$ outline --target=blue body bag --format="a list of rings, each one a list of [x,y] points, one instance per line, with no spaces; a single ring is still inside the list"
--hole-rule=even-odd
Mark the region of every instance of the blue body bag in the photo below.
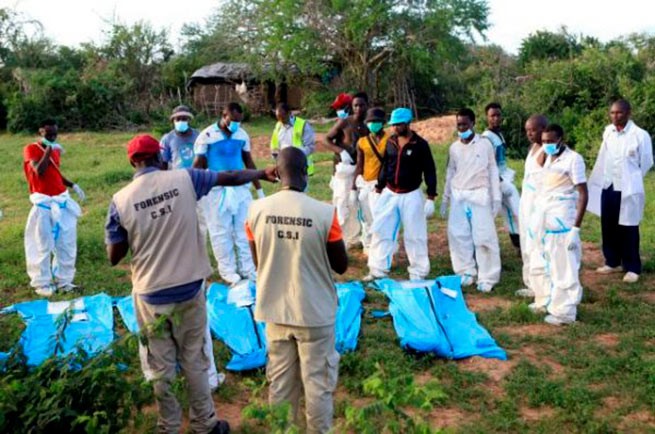
[[[390,300],[389,309],[393,319],[394,326],[402,347],[420,352],[429,352],[448,359],[459,359],[474,356],[506,360],[507,356],[504,350],[500,348],[485,328],[478,324],[475,314],[467,309],[461,289],[460,276],[444,276],[432,281],[417,281],[397,282],[390,279],[382,279],[375,282],[374,287],[384,293]]]
[[[68,301],[52,302],[45,300],[38,300],[16,304],[3,309],[2,313],[18,313],[25,323],[26,327],[19,340],[29,366],[37,366],[53,355],[68,355],[76,351],[79,344],[90,356],[95,355],[110,345],[114,338],[113,323],[112,298],[103,293],[92,296],[87,296]],[[62,321],[66,320],[63,314],[69,315],[68,321],[61,336],[57,336]]]

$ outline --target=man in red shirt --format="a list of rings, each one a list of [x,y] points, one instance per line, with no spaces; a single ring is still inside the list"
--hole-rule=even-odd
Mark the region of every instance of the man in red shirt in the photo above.
[[[65,178],[59,170],[62,147],[56,141],[58,128],[54,120],[48,119],[42,123],[39,132],[42,138],[37,142],[27,145],[23,151],[23,166],[30,192],[30,201],[33,205],[29,214],[25,230],[25,248],[27,272],[31,280],[30,285],[35,288],[38,295],[49,297],[57,290],[70,291],[74,289],[73,279],[75,274],[76,248],[76,229],[77,219],[81,213],[80,207],[69,195],[66,187],[71,187],[82,201],[85,197],[83,190]]]

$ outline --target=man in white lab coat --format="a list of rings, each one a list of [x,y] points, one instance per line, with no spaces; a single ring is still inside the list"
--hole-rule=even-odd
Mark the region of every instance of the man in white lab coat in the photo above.
[[[651,137],[646,131],[640,128],[630,119],[631,107],[628,101],[621,99],[614,102],[610,109],[611,124],[606,127],[603,136],[603,141],[589,181],[589,191],[590,197],[588,210],[601,217],[602,243],[605,265],[597,269],[597,273],[606,274],[625,271],[624,281],[631,283],[637,282],[642,268],[639,252],[639,224],[643,216],[645,200],[643,178],[653,165],[653,155]]]

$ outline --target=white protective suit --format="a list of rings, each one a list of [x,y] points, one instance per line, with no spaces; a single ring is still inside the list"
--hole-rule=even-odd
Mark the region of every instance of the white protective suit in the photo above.
[[[528,232],[530,219],[534,208],[534,203],[537,196],[537,191],[541,189],[543,171],[543,167],[539,165],[538,161],[543,153],[543,148],[539,145],[533,144],[529,153],[525,161],[524,177],[522,187],[519,210],[519,221],[525,223],[520,226],[521,253],[523,262],[522,273],[523,281],[527,288],[531,288],[530,279],[530,250],[532,246]]]
[[[245,225],[248,209],[252,199],[250,191],[250,184],[240,186],[230,187],[215,187],[210,191],[205,200],[201,201],[213,251],[218,263],[218,270],[222,279],[231,284],[241,280],[255,277],[255,269],[245,231]]]
[[[424,206],[425,199],[420,188],[408,193],[397,193],[385,188],[377,199],[372,210],[375,216],[371,229],[372,233],[372,238],[368,261],[368,265],[371,275],[378,277],[386,275],[389,271],[397,245],[397,237],[401,223],[403,227],[403,240],[410,265],[408,269],[410,280],[417,280],[424,279],[430,271],[430,266],[427,245],[427,222],[425,217]]]
[[[549,313],[568,322],[575,321],[577,308],[582,296],[582,288],[579,278],[582,252],[579,237],[572,229],[575,223],[578,195],[575,186],[586,182],[584,161],[580,155],[567,148],[558,158],[548,157],[543,168],[543,187],[538,191],[530,221],[529,236],[533,245],[530,252],[530,270],[531,288],[535,293],[535,307],[546,307]],[[575,239],[576,248],[570,248],[572,235]]]
[[[603,141],[589,180],[589,200],[587,208],[590,213],[600,216],[601,212],[601,194],[603,189],[608,187],[605,177],[605,166],[607,161],[608,145],[608,140],[617,140],[621,143],[619,147],[623,153],[621,173],[621,203],[619,219],[619,225],[626,226],[638,226],[643,217],[645,198],[643,178],[653,165],[653,153],[650,135],[631,121],[628,121],[622,133],[617,134],[615,125],[607,126],[603,134]]]
[[[377,182],[377,180],[367,182],[361,176],[356,179],[356,185],[358,189],[358,199],[360,207],[362,231],[362,241],[365,253],[370,249],[372,238],[371,226],[372,227],[374,219],[374,215],[373,211],[380,196],[375,189]]]
[[[507,166],[504,155],[504,150],[505,142],[503,137],[489,130],[483,132],[482,136],[490,140],[495,149],[502,148],[502,161],[497,161],[499,173],[501,179],[500,184],[502,208],[501,213],[507,229],[510,234],[520,234],[520,195],[514,183],[515,171]]]
[[[29,198],[33,205],[31,209],[26,223],[24,241],[27,267],[27,272],[31,280],[30,285],[36,288],[47,286],[54,282],[58,287],[72,283],[75,275],[77,220],[81,213],[81,209],[67,191],[57,196],[50,196],[39,193],[32,193]]]
[[[338,221],[342,229],[343,238],[347,248],[357,243],[361,232],[361,227],[359,211],[359,200],[354,206],[349,200],[350,194],[355,176],[356,165],[350,164],[338,163],[335,168],[335,172],[330,181],[329,185],[333,192],[333,198],[332,202],[336,209]],[[363,234],[362,241],[366,237]]]
[[[448,240],[452,264],[454,272],[462,277],[469,276],[481,283],[493,285],[499,282],[501,269],[500,252],[492,207],[494,202],[499,204],[501,200],[498,171],[495,159],[493,145],[486,139],[476,134],[471,143],[465,144],[458,140],[452,144],[449,150],[449,155],[443,201],[450,202],[450,212],[448,218]]]

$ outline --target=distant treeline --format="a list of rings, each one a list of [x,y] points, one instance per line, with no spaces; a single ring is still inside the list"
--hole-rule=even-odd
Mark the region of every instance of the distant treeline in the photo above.
[[[489,8],[485,0],[430,0],[398,6],[393,0],[336,2],[324,0],[236,0],[222,4],[205,22],[185,25],[176,52],[167,33],[144,21],[131,25],[107,24],[101,44],[86,43],[77,48],[56,45],[43,32],[39,24],[7,8],[0,10],[0,127],[13,132],[35,130],[40,119],[54,116],[65,130],[104,130],[137,128],[165,122],[171,106],[191,101],[185,84],[195,69],[219,61],[248,63],[257,79],[302,84],[305,91],[303,105],[304,116],[329,115],[329,101],[340,91],[366,90],[375,103],[388,107],[409,106],[422,116],[451,112],[462,106],[472,106],[484,123],[482,108],[490,101],[500,101],[505,111],[507,138],[515,155],[521,154],[525,144],[523,124],[531,113],[542,113],[565,126],[568,141],[588,158],[592,158],[607,120],[608,103],[621,96],[631,101],[636,122],[649,131],[655,131],[655,111],[647,109],[655,102],[655,38],[649,35],[631,35],[606,43],[562,29],[558,32],[537,31],[524,39],[517,56],[510,55],[497,46],[475,44],[489,27]]]

